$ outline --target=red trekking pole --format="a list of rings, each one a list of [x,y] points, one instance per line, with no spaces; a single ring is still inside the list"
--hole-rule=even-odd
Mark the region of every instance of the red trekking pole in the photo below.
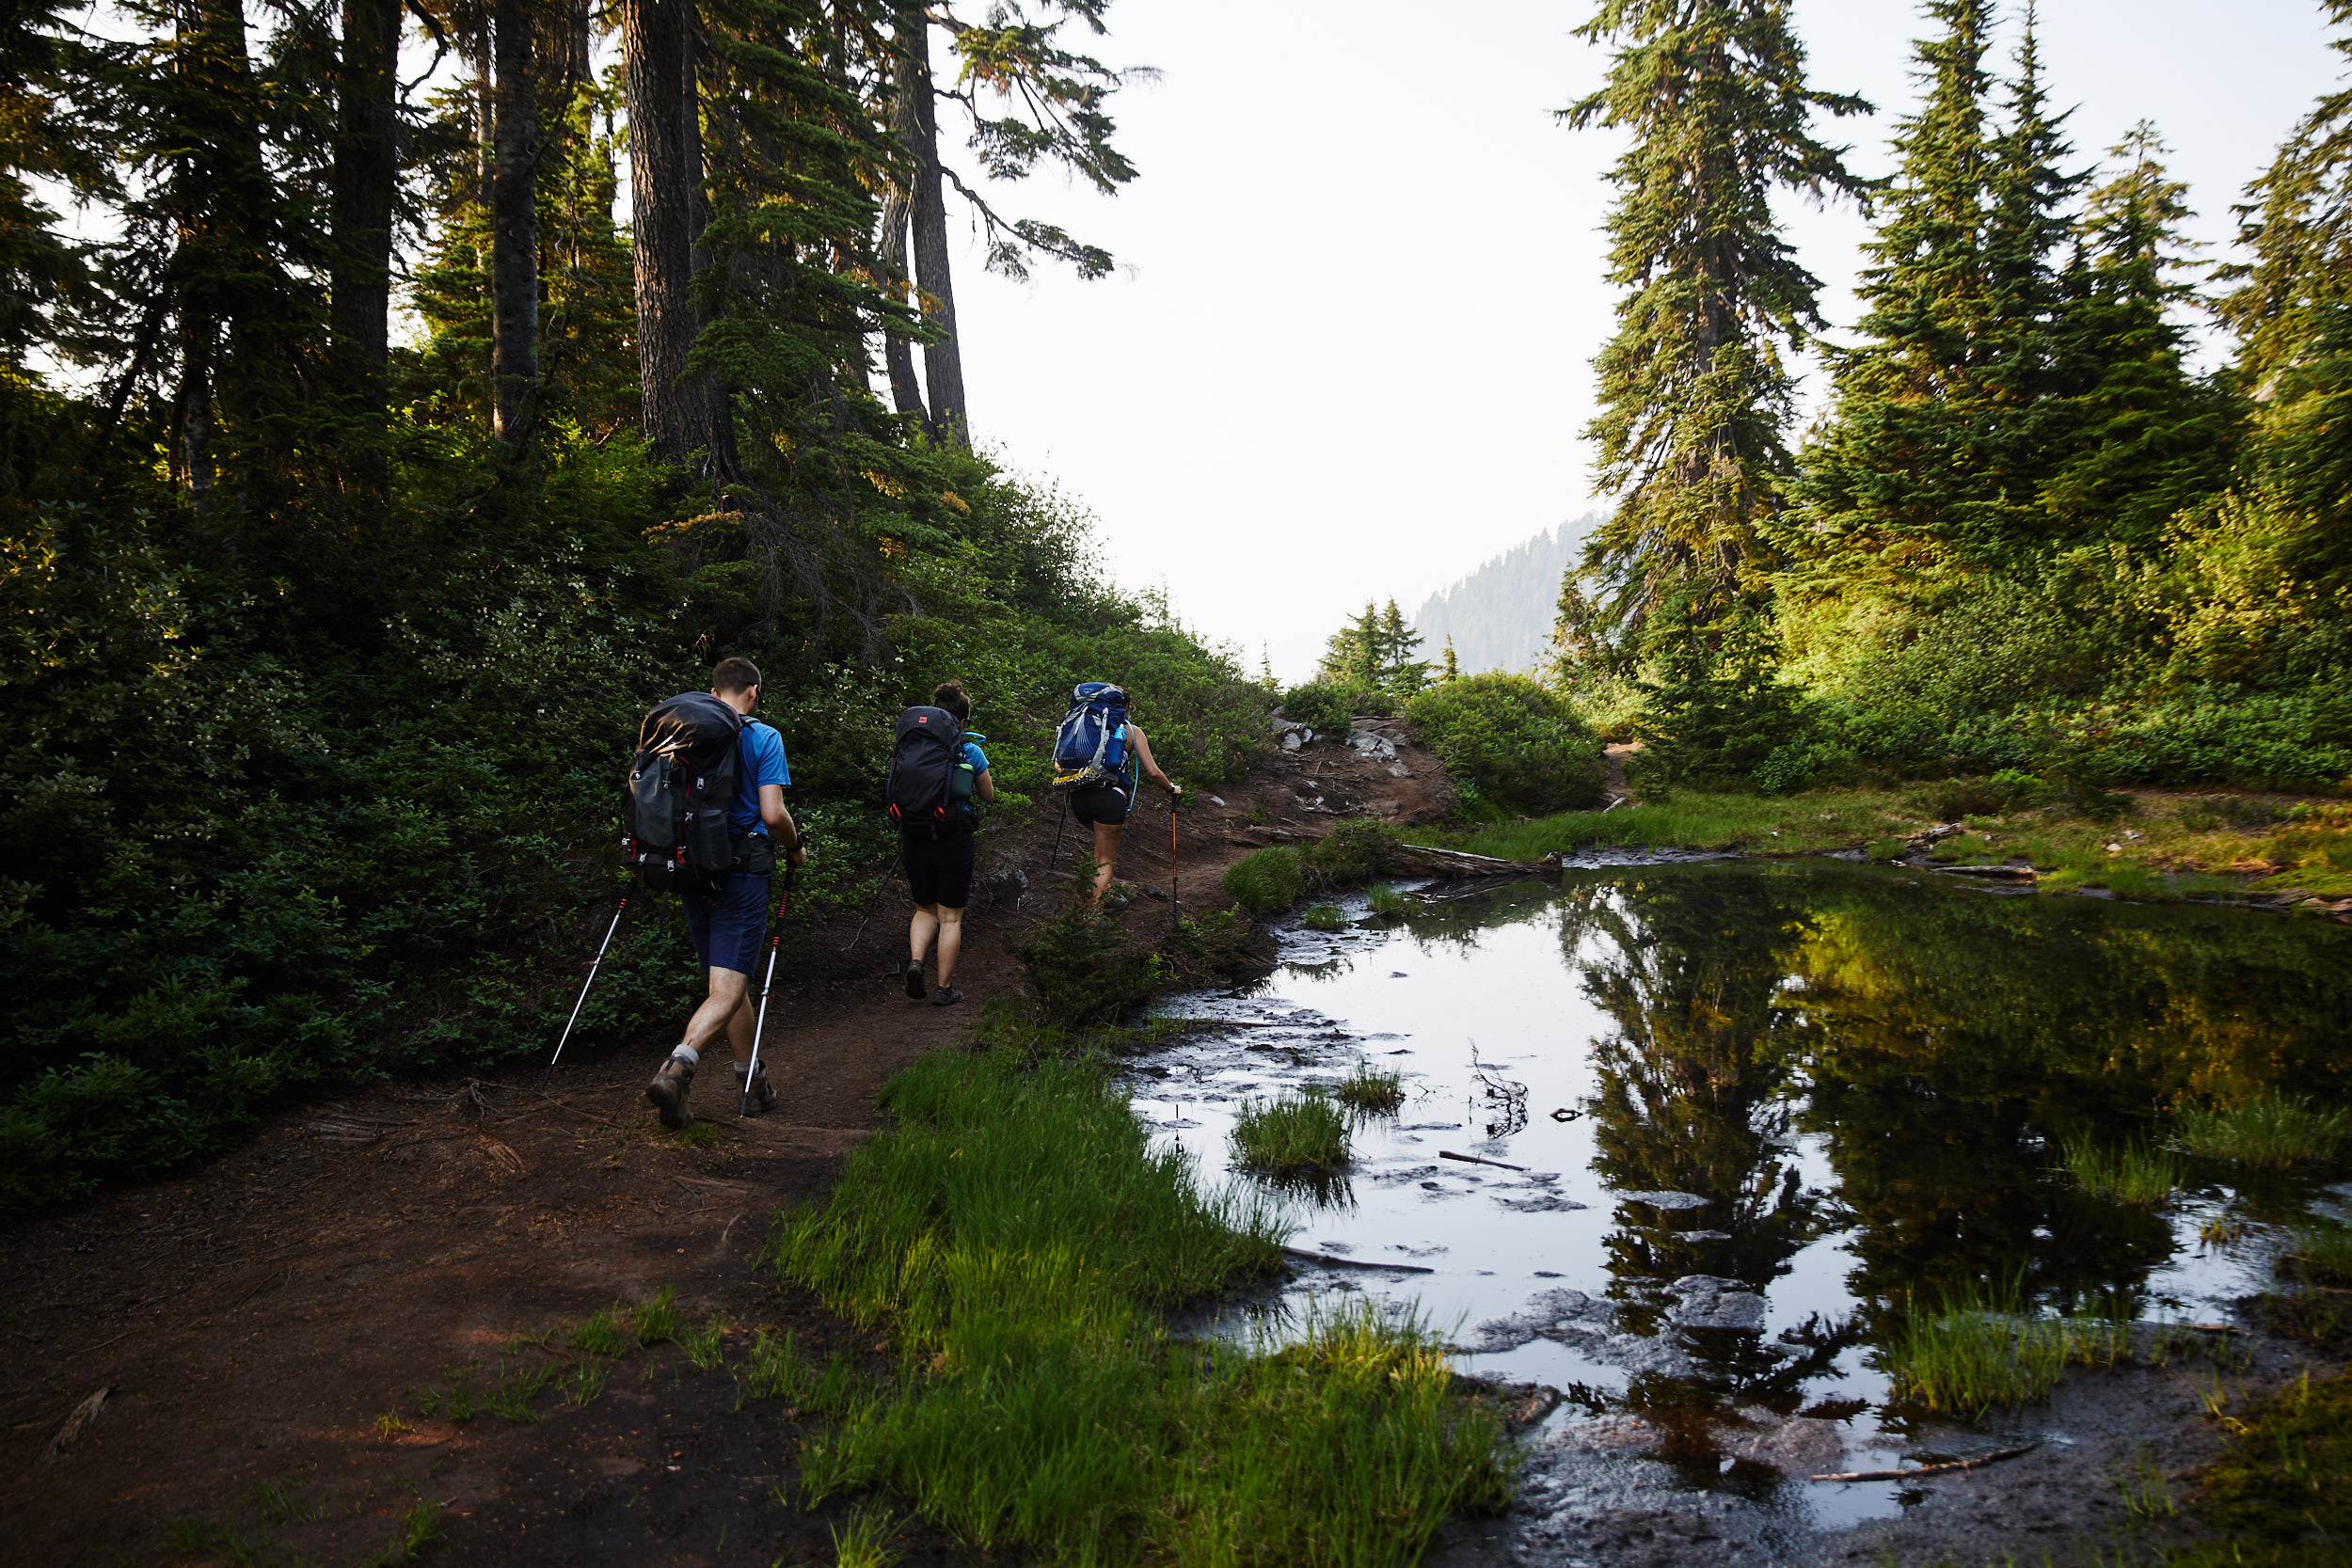
[[[781,939],[784,919],[787,911],[797,867],[787,863],[775,915],[766,971],[755,1013],[755,1036],[750,1061],[744,1076],[741,1100],[739,1108],[739,1119],[747,1116],[753,1082],[759,1069],[759,1050],[764,1025],[766,1007]]]

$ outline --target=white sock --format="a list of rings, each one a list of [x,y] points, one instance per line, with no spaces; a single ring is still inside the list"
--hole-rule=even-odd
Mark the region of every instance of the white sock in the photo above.
[[[671,1054],[673,1059],[681,1060],[691,1068],[699,1065],[699,1053],[689,1044],[682,1043],[675,1047]]]

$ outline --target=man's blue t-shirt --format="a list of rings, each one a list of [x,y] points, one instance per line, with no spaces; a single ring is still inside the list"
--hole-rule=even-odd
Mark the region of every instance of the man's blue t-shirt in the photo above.
[[[731,833],[737,837],[768,832],[759,814],[759,790],[762,785],[790,786],[787,760],[779,731],[757,721],[746,719],[739,737],[737,799],[727,814]]]

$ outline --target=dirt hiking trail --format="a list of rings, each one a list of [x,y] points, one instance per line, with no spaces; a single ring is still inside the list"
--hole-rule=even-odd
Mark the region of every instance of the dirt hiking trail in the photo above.
[[[395,1561],[412,1542],[437,1563],[830,1563],[847,1504],[804,1513],[789,1499],[798,1447],[821,1425],[781,1400],[746,1397],[739,1376],[757,1330],[792,1333],[807,1356],[846,1352],[886,1379],[892,1357],[754,1262],[777,1210],[826,1193],[845,1154],[874,1131],[876,1093],[898,1068],[958,1042],[982,1002],[1022,983],[1005,944],[1061,900],[1044,869],[1059,817],[1042,804],[1030,821],[986,831],[954,1008],[909,1003],[898,989],[909,905],[902,884],[887,887],[869,917],[788,931],[763,1047],[782,1099],[768,1117],[738,1121],[721,1070],[702,1075],[689,1136],[661,1134],[642,1091],[700,990],[682,972],[674,1017],[648,1021],[627,1046],[573,1044],[547,1094],[537,1066],[290,1104],[232,1150],[167,1180],[5,1222],[10,1373],[0,1392],[0,1513],[8,1520],[8,1561],[42,1564]],[[1442,816],[1454,796],[1442,769],[1399,722],[1364,723],[1386,741],[1279,751],[1240,784],[1196,792],[1177,821],[1185,909],[1206,911],[1224,866],[1258,847],[1315,837],[1350,815],[1417,824]],[[421,1393],[496,1395],[502,1354],[521,1337],[555,1336],[512,1353],[515,1370],[559,1360],[567,1378],[602,1362],[566,1350],[571,1332],[601,1308],[650,1303],[667,1287],[688,1327],[724,1321],[723,1367],[699,1371],[676,1343],[637,1348],[609,1363],[609,1382],[541,1389],[530,1418],[427,1417]],[[1164,799],[1148,790],[1123,842],[1120,876],[1143,890],[1120,922],[1147,934],[1166,928],[1169,842]],[[979,1556],[917,1521],[898,1521],[887,1544],[903,1563],[974,1561]],[[1063,872],[1089,847],[1075,824],[1059,849]]]

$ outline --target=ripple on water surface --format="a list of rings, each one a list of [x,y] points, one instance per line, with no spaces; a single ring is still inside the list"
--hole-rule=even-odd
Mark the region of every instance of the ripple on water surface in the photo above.
[[[1219,1307],[1203,1326],[1226,1334],[1282,1333],[1316,1294],[1360,1292],[1448,1333],[1471,1371],[1561,1388],[1568,1396],[1540,1434],[1521,1501],[1538,1544],[1545,1513],[1653,1506],[1667,1496],[1756,1544],[1899,1510],[1897,1485],[1809,1485],[1804,1477],[1982,1452],[2040,1435],[2032,1408],[1967,1427],[1940,1426],[1890,1402],[1877,1351],[1905,1302],[1992,1278],[2054,1311],[2126,1311],[2146,1323],[2210,1320],[2265,1278],[2278,1227],[2328,1196],[2316,1176],[2248,1177],[2198,1163],[2170,1204],[2133,1209],[2083,1194],[2065,1175],[2061,1144],[2151,1137],[2150,1109],[2272,1085],[2342,1101],[2352,1057],[2352,931],[2231,911],[1991,895],[1921,874],[1820,862],[1600,867],[1423,904],[1403,922],[1281,934],[1280,964],[1263,983],[1176,997],[1163,1011],[1205,1022],[1133,1080],[1137,1111],[1217,1179],[1250,1180],[1228,1165],[1230,1132],[1245,1100],[1338,1081],[1362,1063],[1405,1075],[1402,1109],[1355,1123],[1351,1166],[1335,1181],[1292,1191],[1304,1260],[1279,1292]],[[2227,1221],[2236,1240],[2206,1247],[2200,1229]]]

